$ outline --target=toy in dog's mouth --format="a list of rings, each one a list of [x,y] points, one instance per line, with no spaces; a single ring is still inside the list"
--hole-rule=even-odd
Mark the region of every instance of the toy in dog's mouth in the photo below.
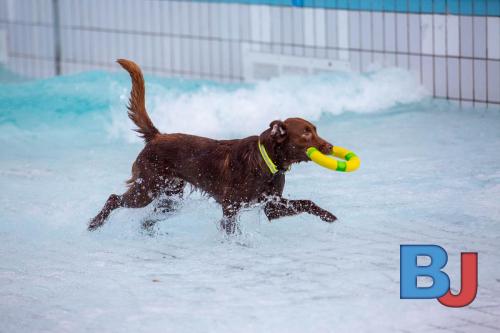
[[[317,148],[313,147],[308,148],[306,152],[307,156],[314,162],[319,165],[324,167],[335,171],[346,172],[350,172],[354,171],[358,169],[360,165],[360,160],[358,156],[353,152],[346,149],[335,145],[332,149],[331,154],[327,156],[319,151]],[[331,155],[346,161],[340,161],[330,157],[327,157]]]

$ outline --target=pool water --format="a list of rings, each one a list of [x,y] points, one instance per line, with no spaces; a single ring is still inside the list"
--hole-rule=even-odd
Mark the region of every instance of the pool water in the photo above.
[[[301,215],[269,222],[257,208],[245,210],[240,217],[242,234],[228,239],[216,229],[222,210],[213,200],[191,191],[176,214],[157,215],[152,208],[116,210],[102,229],[93,233],[86,232],[87,223],[101,208],[110,193],[123,193],[132,163],[143,145],[132,130],[125,110],[130,84],[126,73],[92,72],[44,80],[0,84],[0,332],[164,331],[187,332],[311,331],[322,332],[426,331],[485,332],[496,331],[500,307],[500,111],[492,109],[461,109],[444,101],[433,100],[407,71],[388,69],[365,74],[344,73],[303,78],[281,78],[253,85],[231,85],[147,77],[147,107],[155,124],[162,132],[184,132],[218,138],[237,138],[262,132],[272,120],[295,116],[303,117],[316,123],[320,135],[334,144],[350,148],[362,158],[361,169],[351,174],[330,172],[311,163],[294,166],[286,178],[285,197],[312,200],[337,215],[340,221],[330,225],[313,216]],[[460,290],[460,252],[475,251],[479,252],[479,290],[476,300],[468,308],[446,309],[435,300],[399,300],[399,248],[400,244],[438,244],[447,250],[450,258],[445,270],[451,277],[452,290]],[[153,218],[159,221],[152,230],[142,230],[142,221]]]

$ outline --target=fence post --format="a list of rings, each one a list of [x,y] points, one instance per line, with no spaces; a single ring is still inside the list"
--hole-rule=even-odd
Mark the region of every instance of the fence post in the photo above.
[[[61,44],[60,21],[59,0],[52,0],[53,21],[54,55],[54,64],[56,76],[61,74]]]

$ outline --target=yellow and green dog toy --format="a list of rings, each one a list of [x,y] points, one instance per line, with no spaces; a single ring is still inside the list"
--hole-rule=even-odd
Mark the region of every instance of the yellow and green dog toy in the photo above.
[[[319,165],[324,167],[335,171],[346,172],[350,172],[354,171],[358,169],[360,165],[360,160],[358,156],[353,152],[346,149],[335,145],[332,149],[331,155],[346,161],[341,161],[331,158],[324,154],[320,152],[317,148],[313,147],[308,148],[306,152],[308,157],[314,162]]]

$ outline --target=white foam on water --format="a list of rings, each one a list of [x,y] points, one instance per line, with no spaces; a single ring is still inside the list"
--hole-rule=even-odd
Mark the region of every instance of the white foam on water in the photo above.
[[[153,83],[147,84],[147,108],[153,121],[161,131],[168,133],[179,132],[221,138],[244,136],[259,133],[274,119],[285,119],[289,117],[300,117],[313,121],[319,120],[321,116],[334,116],[349,112],[361,114],[372,114],[384,112],[397,105],[418,102],[429,96],[428,92],[420,85],[411,73],[400,69],[391,68],[363,74],[338,72],[334,75],[324,75],[305,77],[284,77],[234,89],[224,89],[220,87],[206,86],[196,91],[186,92],[164,87]],[[130,130],[130,123],[124,115],[123,105],[115,105],[112,111],[112,124],[109,130],[113,136],[124,137],[130,141],[135,141],[136,137]],[[121,97],[123,101],[128,100],[128,87],[123,90]]]

